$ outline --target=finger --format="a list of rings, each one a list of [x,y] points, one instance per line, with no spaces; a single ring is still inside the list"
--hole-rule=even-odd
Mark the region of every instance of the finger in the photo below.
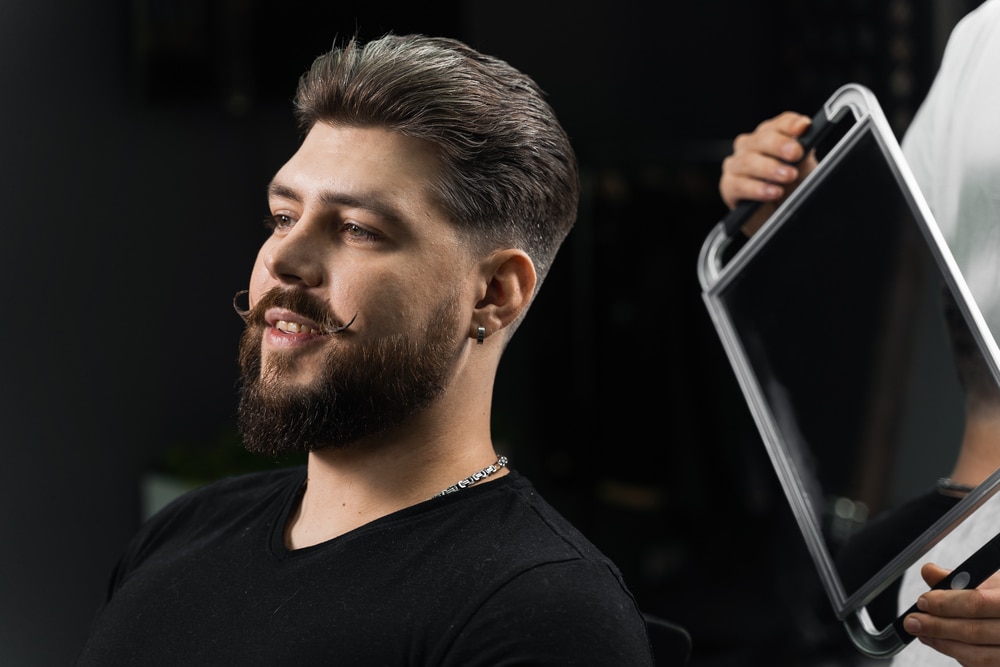
[[[798,162],[804,155],[804,150],[798,140],[811,123],[811,119],[806,116],[792,112],[784,112],[778,116],[764,121],[751,133],[738,136],[734,143],[734,152],[746,151],[760,153],[787,162]]]
[[[799,175],[798,169],[776,159],[753,153],[732,154],[724,160],[719,185],[720,195],[729,208],[734,208],[740,200],[749,200],[766,202],[781,199],[788,192],[784,186],[794,184]]]
[[[944,640],[984,646],[996,646],[1000,654],[1000,619],[994,618],[945,618],[919,612],[907,615],[903,625],[904,629],[909,633],[924,640]]]
[[[771,125],[783,132],[791,136],[798,137],[808,128],[812,121],[810,117],[793,111],[785,111],[776,116],[771,119],[765,121],[760,125]]]
[[[725,175],[720,179],[719,190],[722,198],[728,208],[733,209],[740,201],[747,200],[762,202],[775,202],[783,198],[786,192],[785,188],[773,183],[752,178]]]
[[[797,138],[812,123],[808,117],[792,112],[786,112],[776,117],[763,121],[753,132],[738,135],[733,143],[733,152],[723,160],[719,188],[720,196],[731,210],[742,200],[773,202],[785,197],[791,189],[783,186],[794,185],[803,173],[791,164],[803,160],[804,151]]]
[[[740,157],[758,155],[788,164],[793,164],[799,161],[803,156],[804,150],[796,137],[779,131],[775,129],[761,126],[752,133],[738,135],[733,143],[733,155]]]
[[[929,587],[932,587],[936,585],[950,573],[950,571],[940,567],[933,563],[928,562],[922,566],[920,572],[922,577]]]
[[[932,590],[921,595],[916,602],[919,610],[936,617],[956,619],[995,619],[1000,625],[1000,589],[995,588],[981,589],[977,588],[965,590]]]

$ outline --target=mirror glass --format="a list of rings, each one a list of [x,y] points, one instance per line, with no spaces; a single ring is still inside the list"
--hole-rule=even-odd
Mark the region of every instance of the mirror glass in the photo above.
[[[829,561],[829,585],[839,589],[834,601],[841,617],[858,606],[866,606],[879,628],[896,617],[896,572],[890,566],[908,546],[925,551],[918,542],[937,520],[961,513],[960,498],[939,491],[937,481],[949,475],[957,457],[966,418],[966,383],[987,383],[995,392],[996,376],[983,351],[983,336],[917,209],[872,125],[864,124],[844,140],[849,145],[828,158],[807,191],[764,227],[761,239],[715,295],[731,324],[774,428],[784,447],[779,454],[794,471],[800,497]]]

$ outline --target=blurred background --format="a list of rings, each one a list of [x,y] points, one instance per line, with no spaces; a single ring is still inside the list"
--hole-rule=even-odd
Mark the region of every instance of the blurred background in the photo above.
[[[163,478],[189,484],[271,463],[241,457],[234,433],[236,347],[241,327],[230,300],[245,283],[264,230],[265,184],[300,141],[289,104],[300,73],[339,36],[420,32],[457,37],[530,73],[542,85],[574,141],[584,174],[580,219],[501,368],[495,413],[498,448],[619,565],[644,608],[686,627],[694,639],[693,666],[853,664],[824,593],[701,300],[695,269],[699,245],[725,212],[715,186],[734,135],[787,108],[812,114],[839,85],[856,81],[873,89],[900,137],[933,77],[951,26],[978,3],[972,0],[704,0],[682,3],[596,0],[551,2],[451,0],[382,9],[380,3],[255,0],[93,0],[89,2],[4,0],[0,6],[0,208],[5,213],[0,255],[8,323],[3,329],[0,500],[0,665],[69,665],[79,649],[118,554],[143,517],[156,507]]]

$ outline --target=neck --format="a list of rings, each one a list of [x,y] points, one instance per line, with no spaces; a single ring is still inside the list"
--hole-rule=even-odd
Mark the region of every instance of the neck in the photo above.
[[[310,454],[308,464],[308,483],[299,507],[287,526],[286,542],[290,548],[299,548],[329,540],[391,513],[427,500],[444,489],[496,462],[497,458],[490,435],[492,390],[499,350],[487,355],[470,345],[466,346],[447,390],[429,407],[388,432],[356,442],[345,448],[319,450]],[[478,483],[485,484],[504,476],[505,468]]]
[[[465,442],[432,441],[432,445],[407,440],[400,442],[361,442],[340,450],[321,450],[309,453],[307,485],[298,509],[290,519],[286,532],[286,545],[294,550],[335,538],[384,516],[427,500],[497,461],[491,441],[487,437]],[[505,467],[477,482],[485,484],[506,474]]]

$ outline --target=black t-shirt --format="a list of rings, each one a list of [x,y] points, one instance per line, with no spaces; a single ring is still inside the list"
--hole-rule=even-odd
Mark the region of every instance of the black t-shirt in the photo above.
[[[302,468],[230,478],[191,492],[164,509],[140,529],[115,570],[107,600],[77,661],[78,667],[122,665],[260,665],[469,666],[480,665],[653,665],[653,660],[642,616],[615,566],[537,494],[528,481],[513,471],[505,477],[401,510],[327,542],[291,552],[284,546],[283,531],[306,476]]]

